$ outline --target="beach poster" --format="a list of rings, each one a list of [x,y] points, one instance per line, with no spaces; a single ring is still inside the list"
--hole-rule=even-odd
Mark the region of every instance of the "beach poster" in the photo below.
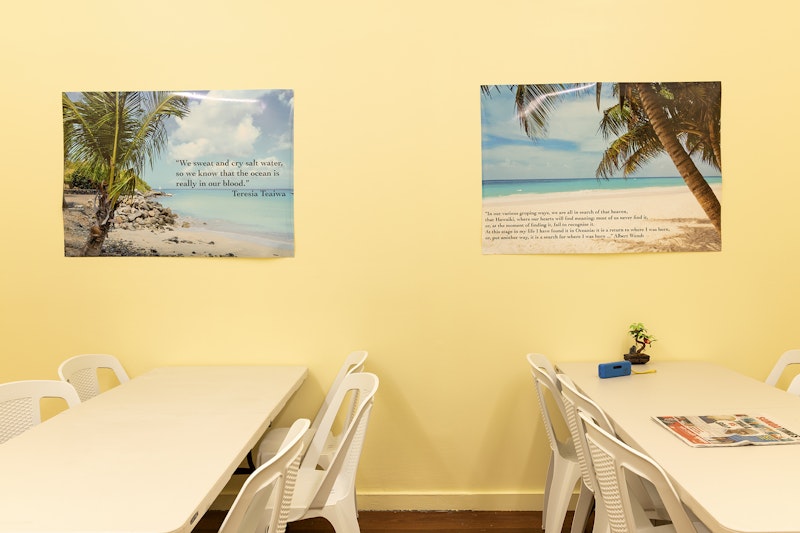
[[[591,82],[525,85],[481,85],[482,167],[482,250],[484,254],[571,254],[673,252],[708,252],[721,250],[721,161],[720,140],[721,82]]]
[[[65,256],[148,256],[276,258],[294,256],[293,131],[293,90],[262,90],[159,91],[147,92],[63,92],[62,97],[64,144],[63,220]]]

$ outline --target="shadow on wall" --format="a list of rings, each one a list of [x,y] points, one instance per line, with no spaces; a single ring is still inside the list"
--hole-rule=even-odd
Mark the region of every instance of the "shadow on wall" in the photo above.
[[[497,491],[506,491],[504,505],[511,505],[516,501],[517,510],[531,510],[540,506],[546,481],[550,454],[550,449],[538,406],[533,382],[527,363],[521,358],[519,371],[507,385],[499,388],[495,383],[490,392],[497,395],[487,394],[483,399],[495,401],[495,406],[487,420],[482,421],[484,438],[478,453],[478,461],[484,464],[494,464],[489,471],[498,479],[507,480],[508,486],[496,487]],[[491,487],[493,479],[474,477],[470,486]],[[568,435],[568,427],[564,426],[560,435]]]

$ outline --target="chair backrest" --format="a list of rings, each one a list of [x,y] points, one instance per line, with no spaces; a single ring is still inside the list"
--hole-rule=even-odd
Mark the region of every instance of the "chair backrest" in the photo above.
[[[222,533],[284,533],[288,516],[296,479],[304,448],[304,437],[310,426],[310,421],[306,419],[299,419],[290,428],[285,439],[276,455],[249,475],[234,501],[219,530]]]
[[[770,373],[765,380],[765,383],[774,386],[776,386],[779,379],[786,367],[793,364],[800,364],[800,349],[792,349],[783,353],[773,367]]]
[[[354,414],[338,435],[334,435],[337,445],[331,456],[329,465],[322,477],[321,483],[310,501],[302,503],[307,508],[319,508],[324,507],[329,498],[335,500],[341,499],[354,492],[356,473],[376,392],[379,384],[378,377],[371,373],[360,372],[350,374],[345,377],[332,400],[331,408],[326,412],[299,469],[304,470],[318,470],[320,454],[325,448],[327,438],[333,427],[338,414],[342,408],[349,409],[348,397],[355,395],[356,403]]]
[[[787,388],[787,392],[794,395],[800,396],[800,374],[799,376],[794,377]]]
[[[560,440],[556,431],[556,419],[567,425],[567,414],[554,368],[547,359],[539,354],[528,354],[527,358],[530,365],[535,387],[537,400],[540,410],[549,444],[553,452],[564,456],[564,446],[568,450],[573,447],[571,435],[567,441]],[[555,404],[556,412],[551,409],[551,404]],[[549,398],[551,402],[547,403]]]
[[[650,458],[629,447],[616,437],[599,427],[591,417],[584,413],[580,413],[592,459],[593,468],[597,482],[595,494],[602,498],[610,532],[615,533],[629,533],[653,527],[649,522],[643,524],[630,491],[630,481],[634,481],[638,478],[649,482],[654,486],[664,506],[676,533],[696,533],[696,529],[674,488],[662,468]]]
[[[314,418],[311,427],[313,431],[309,434],[314,434],[318,429],[323,417],[332,403],[335,395],[345,377],[350,374],[363,371],[364,365],[368,355],[368,351],[354,351],[347,356],[329,389],[323,402]],[[345,424],[349,421],[352,416],[355,407],[354,402],[346,414]]]
[[[62,362],[58,369],[59,377],[63,380],[73,385],[77,391],[81,401],[85,401],[96,396],[100,393],[100,387],[97,370],[101,368],[111,369],[120,383],[129,381],[128,375],[117,358],[107,354],[80,354],[72,357]]]
[[[591,458],[582,423],[579,416],[581,411],[586,413],[607,432],[614,434],[613,426],[604,411],[593,401],[578,391],[570,377],[560,373],[557,378],[561,386],[561,393],[566,412],[566,418],[580,467],[584,484],[594,493],[596,484],[592,467]]]
[[[566,374],[559,374],[558,379],[561,385],[562,395],[567,413],[567,420],[576,450],[584,484],[594,493],[597,484],[584,427],[579,415],[582,413],[588,416],[602,429],[612,435],[616,436],[616,432],[609,418],[599,405],[579,391],[572,380]],[[630,480],[629,489],[636,500],[635,515],[638,519],[647,519],[648,516],[657,519],[667,519],[656,490],[649,483],[638,480]],[[605,524],[606,517],[602,498],[596,498],[595,524]],[[603,525],[599,530],[605,530]]]
[[[41,422],[41,399],[46,398],[62,398],[70,408],[81,403],[76,390],[71,385],[65,382],[56,380],[25,380],[0,384],[0,444],[20,434]]]
[[[525,356],[531,367],[537,367],[548,374],[553,382],[557,385],[559,385],[557,378],[557,373],[554,366],[551,362],[545,355],[538,353],[530,353]]]

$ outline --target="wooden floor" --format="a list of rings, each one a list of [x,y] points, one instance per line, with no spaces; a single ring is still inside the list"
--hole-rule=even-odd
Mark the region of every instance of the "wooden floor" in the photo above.
[[[475,533],[487,531],[498,533],[542,533],[541,512],[531,511],[498,512],[492,511],[458,511],[426,512],[406,511],[402,512],[384,511],[363,511],[358,514],[361,533],[377,533],[381,532],[402,533],[418,533],[427,531],[441,533]],[[287,533],[334,533],[333,529],[325,519],[315,518],[288,524]],[[217,532],[225,516],[224,511],[209,511],[200,521],[193,531],[197,533],[206,533]],[[572,514],[570,511],[565,521],[563,532],[569,532]]]

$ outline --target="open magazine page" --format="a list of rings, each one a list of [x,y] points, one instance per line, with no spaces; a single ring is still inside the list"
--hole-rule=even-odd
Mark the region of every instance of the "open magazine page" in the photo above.
[[[735,446],[751,444],[783,444],[800,443],[800,436],[763,416],[758,416],[742,414],[728,415],[672,416],[658,416],[653,419],[685,442],[693,447]]]

